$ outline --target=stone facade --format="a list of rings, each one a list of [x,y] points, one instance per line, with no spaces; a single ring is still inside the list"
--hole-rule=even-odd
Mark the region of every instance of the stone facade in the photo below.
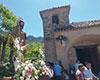
[[[98,58],[97,62],[98,61],[100,60],[100,20],[96,20],[90,21],[79,22],[69,23],[69,19],[70,5],[67,6],[64,6],[56,8],[54,8],[46,10],[40,12],[41,17],[42,17],[44,33],[44,37],[45,51],[47,61],[54,62],[57,60],[61,60],[63,64],[63,66],[67,69],[69,68],[69,64],[74,64],[75,62],[78,58],[76,49],[80,49],[82,47],[83,50],[83,47],[85,51],[85,46],[92,46],[96,45],[98,53]],[[99,61],[98,63],[99,67],[100,67]]]

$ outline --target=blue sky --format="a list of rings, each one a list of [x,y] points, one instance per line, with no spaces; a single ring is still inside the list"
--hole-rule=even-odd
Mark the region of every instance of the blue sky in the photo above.
[[[100,0],[0,0],[0,3],[4,4],[7,7],[12,10],[14,14],[18,16],[22,17],[25,23],[24,31],[28,34],[26,35],[32,35],[36,37],[43,36],[43,32],[42,21],[39,14],[39,11],[50,8],[55,7],[67,5],[71,4],[69,5],[71,5],[70,18],[70,22],[77,22],[81,21],[94,20],[100,19]]]

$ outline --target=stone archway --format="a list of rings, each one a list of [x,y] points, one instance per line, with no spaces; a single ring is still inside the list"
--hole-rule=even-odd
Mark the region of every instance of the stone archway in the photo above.
[[[74,46],[87,45],[98,44],[100,44],[100,35],[94,35],[90,34],[92,35],[83,35],[75,39],[72,43],[73,47]]]
[[[96,73],[100,71],[99,66],[100,68],[100,35],[83,35],[79,37],[72,41],[75,41],[73,42],[72,42],[71,46],[68,51],[68,55],[69,61],[70,64],[74,64],[77,59],[79,59],[82,63],[86,61],[88,61],[92,63],[93,65],[94,70],[92,70]]]

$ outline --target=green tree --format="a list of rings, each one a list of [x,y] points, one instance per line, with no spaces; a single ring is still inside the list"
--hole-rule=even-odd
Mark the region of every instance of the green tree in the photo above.
[[[1,4],[0,5],[0,27],[1,25],[0,29],[4,31],[12,31],[14,26],[16,25],[16,17],[11,11]]]
[[[25,60],[40,59],[41,59],[41,55],[43,54],[40,53],[40,49],[43,49],[43,43],[34,42],[32,43],[27,45],[27,51],[25,55]]]
[[[9,9],[4,6],[5,5],[0,4],[0,39],[1,43],[0,41],[0,46],[2,46],[2,48],[0,48],[1,49],[0,53],[1,51],[1,61],[5,62],[5,53],[7,41],[9,37],[9,35],[13,29],[16,24],[16,17]]]

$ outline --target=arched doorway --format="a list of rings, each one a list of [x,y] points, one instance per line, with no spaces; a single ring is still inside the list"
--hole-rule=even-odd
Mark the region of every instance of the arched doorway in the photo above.
[[[91,63],[93,68],[92,68],[94,73],[97,74],[98,74],[99,71],[100,73],[100,53],[98,49],[98,46],[100,46],[100,35],[85,35],[78,37],[74,42],[72,45],[75,51],[76,56],[78,60],[80,60],[81,63],[88,62],[90,62]]]
[[[90,62],[91,63],[93,68],[93,72],[96,74],[98,74],[98,73],[100,70],[100,64],[99,63],[100,59],[97,47],[97,45],[89,45],[85,46],[80,46],[76,47],[76,55],[78,59],[78,61],[79,59],[81,63],[88,62]]]

